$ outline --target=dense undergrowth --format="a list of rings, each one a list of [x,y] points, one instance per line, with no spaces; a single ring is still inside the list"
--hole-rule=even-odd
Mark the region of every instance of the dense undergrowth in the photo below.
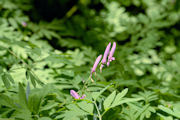
[[[34,5],[34,0],[1,0],[0,3],[0,120],[179,120],[180,118],[180,28],[180,12],[179,8],[180,2],[177,0],[114,0],[80,0],[72,3],[68,6],[67,1],[63,0],[57,4],[47,0],[43,2],[50,6],[48,14],[39,12],[38,7]],[[116,42],[116,49],[114,54],[115,60],[111,62],[109,67],[104,67],[101,74],[98,66],[93,76],[94,83],[90,80],[91,69],[98,55],[105,53],[104,51],[109,42]],[[79,96],[86,95],[84,99],[74,99],[70,93],[70,89],[78,92]],[[57,8],[58,4],[66,8]],[[42,9],[43,5],[36,3]],[[57,15],[51,14],[55,11]]]

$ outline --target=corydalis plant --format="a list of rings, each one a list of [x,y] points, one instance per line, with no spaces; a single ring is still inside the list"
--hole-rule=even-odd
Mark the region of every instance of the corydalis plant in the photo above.
[[[108,67],[110,63],[110,62],[116,59],[114,58],[116,57],[113,57],[116,47],[116,43],[114,42],[113,41],[113,45],[110,52],[111,43],[108,44],[104,53],[103,58],[101,62],[100,70],[102,73],[102,69],[105,63],[106,64],[107,64]],[[93,83],[94,81],[92,78],[92,74],[95,73],[96,75],[96,72],[95,72],[98,65],[101,59],[102,55],[99,55],[96,60],[91,71],[91,75],[90,76]],[[108,56],[108,60],[107,63],[106,63],[107,57]],[[109,57],[108,55],[109,54]]]
[[[87,96],[86,95],[82,95],[81,98],[79,95],[76,91],[72,90],[70,90],[70,92],[71,96],[75,98],[76,99],[83,99]]]

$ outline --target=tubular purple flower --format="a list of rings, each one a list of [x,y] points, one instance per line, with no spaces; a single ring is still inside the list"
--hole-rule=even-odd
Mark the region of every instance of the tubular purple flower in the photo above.
[[[100,55],[97,57],[92,69],[91,68],[91,73],[90,78],[91,76],[91,81],[94,82],[92,78],[92,74],[95,72],[98,65],[102,57],[102,55]]]
[[[91,74],[96,71],[96,69],[102,57],[102,55],[99,55],[96,60],[91,71]]]
[[[106,60],[110,50],[111,44],[112,43],[109,43],[106,48],[104,53],[102,61],[101,60],[100,72],[102,72],[102,68],[104,67],[104,64],[106,64]]]
[[[109,43],[106,48],[104,53],[103,58],[101,62],[103,64],[107,63],[106,62],[107,57],[109,53],[111,45],[111,43]]]
[[[109,60],[111,60],[113,57],[113,55],[115,51],[116,47],[116,43],[114,42],[113,41],[113,45],[109,54],[108,59]]]
[[[116,59],[114,58],[116,57],[113,57],[116,47],[116,43],[114,42],[113,41],[113,45],[109,54],[108,59],[107,66],[109,66],[110,62]]]
[[[75,99],[79,99],[80,97],[77,92],[73,91],[75,90],[70,90],[71,97],[72,95]]]

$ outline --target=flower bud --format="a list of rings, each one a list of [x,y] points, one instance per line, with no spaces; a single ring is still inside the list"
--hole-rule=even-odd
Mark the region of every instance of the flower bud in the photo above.
[[[108,59],[107,66],[109,66],[110,62],[114,61],[115,59],[115,57],[113,57],[116,47],[116,43],[114,42],[113,41],[113,45],[109,54]]]
[[[102,55],[99,55],[96,60],[94,64],[92,69],[91,70],[91,75],[90,76],[93,83],[92,75],[96,70],[97,67],[102,57]]]
[[[73,91],[75,90],[70,90],[70,92],[71,96],[75,98],[75,99],[79,99],[80,97],[77,92]]]

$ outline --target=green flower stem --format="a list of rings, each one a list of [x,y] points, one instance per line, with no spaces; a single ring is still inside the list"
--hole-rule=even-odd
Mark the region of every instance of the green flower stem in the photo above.
[[[107,111],[109,110],[105,110],[102,114],[102,117]]]
[[[96,103],[96,101],[93,101],[93,103],[94,103],[98,113],[99,120],[102,120],[102,116],[101,116],[100,112]]]
[[[88,85],[88,81],[90,80],[90,76],[84,83],[82,90],[83,92]]]

